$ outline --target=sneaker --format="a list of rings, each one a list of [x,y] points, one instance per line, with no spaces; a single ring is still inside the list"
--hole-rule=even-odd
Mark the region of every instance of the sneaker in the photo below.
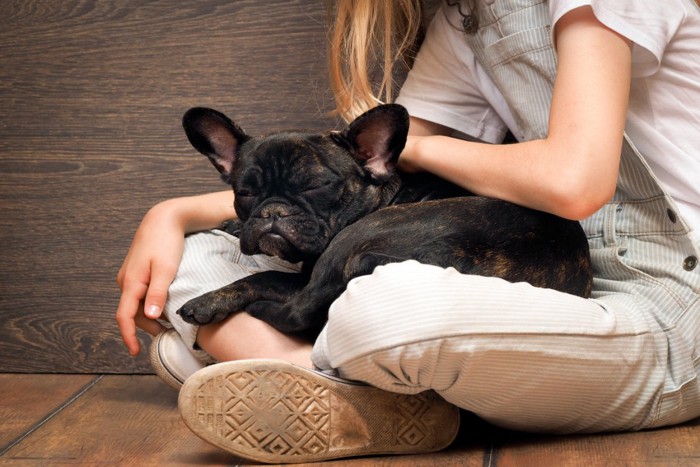
[[[167,384],[173,388],[179,390],[186,379],[197,371],[207,366],[211,362],[204,361],[195,356],[188,348],[179,335],[174,329],[167,329],[155,336],[152,341],[150,348],[150,358],[152,366],[159,377]]]
[[[239,457],[265,463],[304,463],[344,457],[391,454],[427,453],[441,450],[451,444],[457,434],[459,423],[459,410],[431,391],[413,395],[403,395],[352,382],[277,360],[241,360],[212,365],[197,372],[185,381],[179,395],[179,410],[185,422],[192,431],[206,441]]]

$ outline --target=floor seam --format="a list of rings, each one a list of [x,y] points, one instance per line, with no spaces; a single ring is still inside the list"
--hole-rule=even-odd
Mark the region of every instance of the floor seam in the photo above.
[[[14,440],[9,443],[0,450],[0,457],[4,456],[4,455],[32,434],[69,406],[103,379],[105,375],[99,375],[99,376],[84,386],[43,418]]]

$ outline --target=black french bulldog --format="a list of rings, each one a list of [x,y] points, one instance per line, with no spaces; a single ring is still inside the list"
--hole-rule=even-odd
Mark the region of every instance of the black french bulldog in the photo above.
[[[260,272],[187,302],[178,312],[188,323],[205,324],[220,321],[232,313],[243,310],[282,331],[313,339],[324,326],[330,304],[343,292],[351,278],[372,273],[376,266],[411,259],[443,267],[452,267],[465,274],[497,276],[513,282],[526,281],[535,286],[550,288],[586,297],[590,294],[592,279],[588,243],[579,223],[502,201],[477,196],[430,174],[405,175],[394,169],[406,141],[409,119],[405,108],[391,104],[377,107],[356,118],[345,131],[322,134],[303,132],[281,132],[259,137],[251,137],[223,114],[211,109],[193,108],[183,117],[183,126],[192,145],[209,158],[235,193],[235,209],[239,219],[225,228],[238,236],[243,254],[264,254],[303,264],[301,273]]]

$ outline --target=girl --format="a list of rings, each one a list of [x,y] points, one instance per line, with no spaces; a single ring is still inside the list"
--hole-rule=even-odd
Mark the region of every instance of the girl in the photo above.
[[[299,462],[370,453],[427,451],[447,445],[454,435],[456,412],[445,409],[444,400],[495,424],[513,429],[564,433],[643,429],[678,423],[700,416],[700,237],[700,62],[696,46],[700,33],[700,7],[693,0],[616,0],[480,0],[444,2],[436,13],[397,100],[411,112],[411,135],[399,162],[401,169],[430,171],[475,192],[581,221],[588,235],[594,267],[594,290],[591,300],[492,278],[469,276],[414,262],[387,265],[353,281],[330,309],[328,324],[314,344],[283,335],[242,312],[223,322],[196,329],[185,327],[172,313],[185,300],[258,268],[294,268],[274,260],[253,258],[232,266],[224,257],[236,256],[235,241],[216,232],[184,237],[185,233],[209,229],[234,216],[230,192],[167,201],[153,208],[142,221],[118,278],[123,293],[116,316],[125,342],[132,353],[137,353],[136,325],[155,335],[154,366],[174,384],[193,373],[181,391],[180,406],[184,419],[197,434],[238,455],[269,462]],[[368,84],[366,55],[373,40],[407,39],[383,50],[409,50],[415,36],[419,5],[410,1],[383,2],[350,0],[337,2],[331,73],[340,113],[349,118],[379,102]],[[278,383],[267,395],[275,400],[302,400],[302,408],[288,409],[277,426],[266,426],[264,440],[249,441],[247,427],[269,418],[251,395],[201,388],[222,376],[249,389],[269,388],[253,374]],[[212,413],[226,419],[235,436],[202,421],[202,395],[216,401],[248,405],[250,418],[243,422],[221,409]],[[400,409],[406,402],[425,411],[411,427],[422,434],[412,442],[379,423],[417,414]],[[199,261],[230,272],[219,285],[196,279]],[[293,429],[295,417],[302,417],[315,441],[301,441]],[[176,331],[164,331],[156,320],[164,309]],[[519,144],[499,144],[509,130]],[[393,56],[384,61],[385,76],[391,77]],[[273,451],[280,438],[295,448]],[[390,100],[390,79],[386,79],[383,98]],[[203,368],[210,358],[224,363]],[[465,134],[486,143],[464,140]],[[303,396],[289,388],[307,389]]]

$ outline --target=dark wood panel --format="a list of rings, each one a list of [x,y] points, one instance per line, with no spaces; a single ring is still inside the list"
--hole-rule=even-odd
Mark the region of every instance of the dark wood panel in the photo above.
[[[181,115],[192,105],[206,105],[224,110],[251,133],[287,128],[329,129],[338,123],[326,114],[332,108],[325,71],[325,13],[321,0],[285,0],[129,1],[85,0],[55,2],[20,0],[3,2],[0,23],[0,269],[0,371],[35,372],[151,372],[144,356],[131,360],[121,344],[113,318],[119,295],[115,278],[136,227],[146,210],[159,200],[225,188],[209,163],[190,148],[180,126]]]

